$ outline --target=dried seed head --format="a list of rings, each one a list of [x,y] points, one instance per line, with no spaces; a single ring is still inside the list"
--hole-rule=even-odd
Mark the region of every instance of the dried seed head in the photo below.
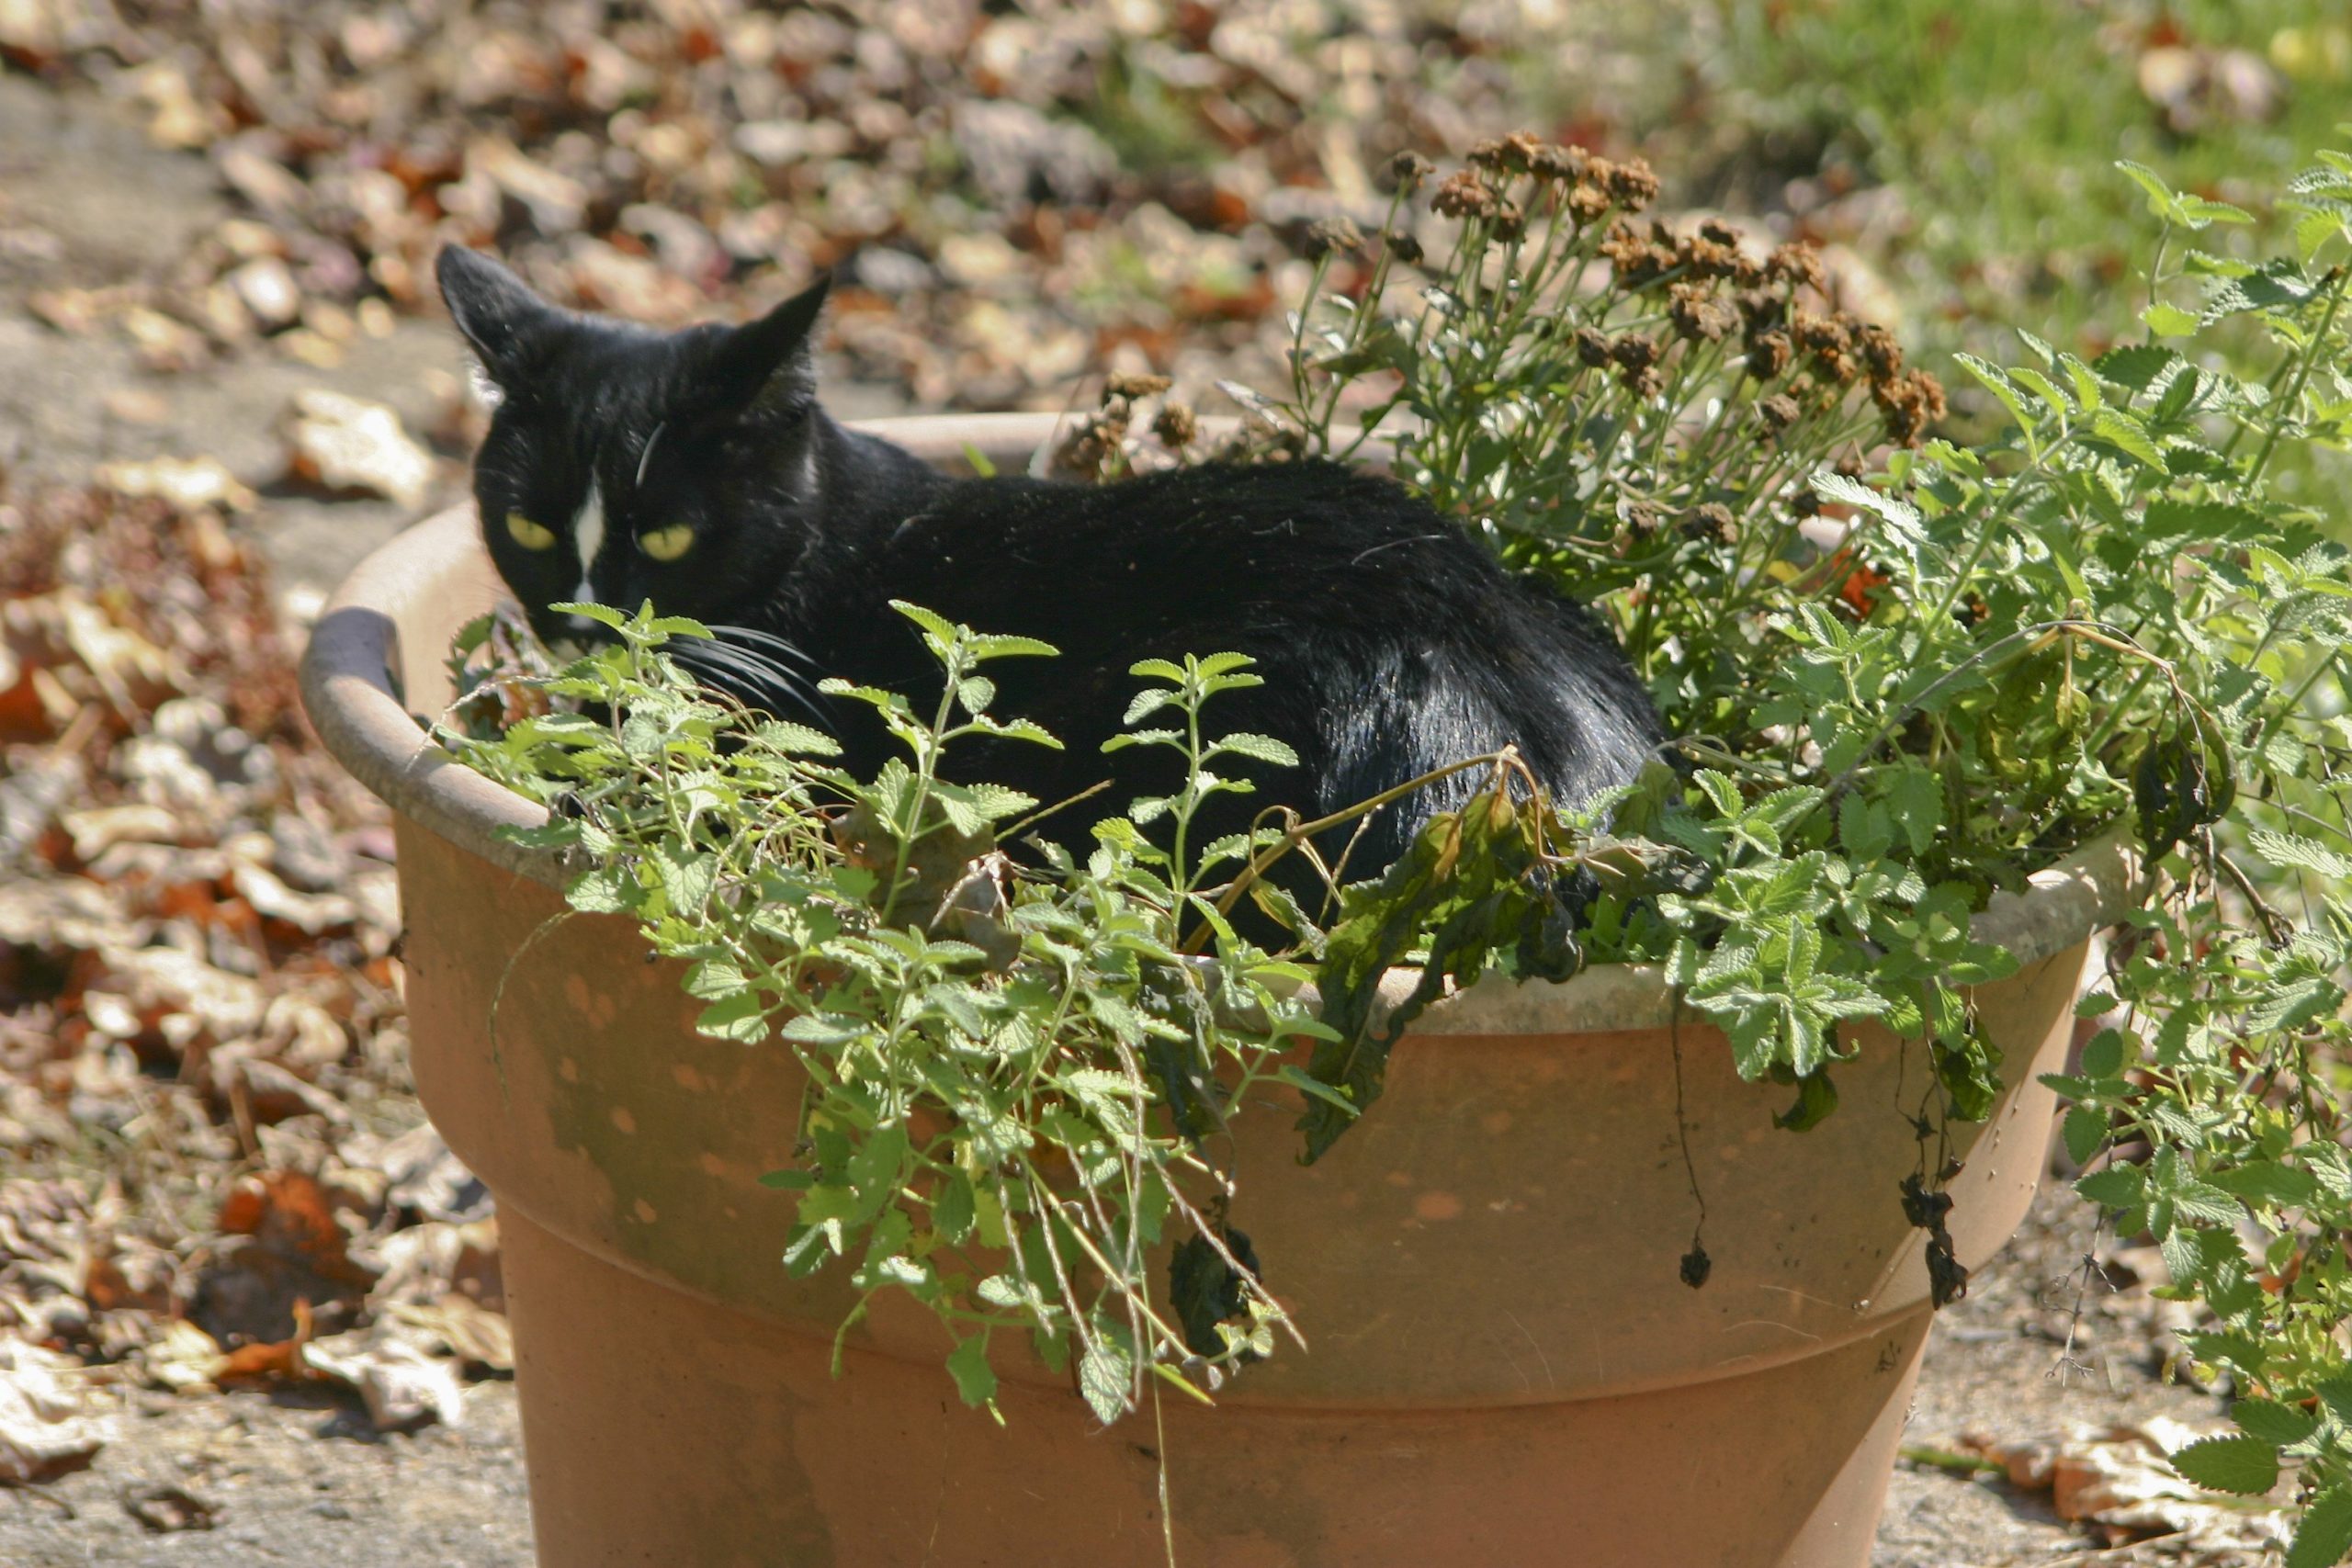
[[[1589,325],[1585,325],[1577,329],[1574,339],[1579,362],[1588,367],[1600,367],[1611,362],[1611,344],[1603,333]]]
[[[1735,301],[1747,323],[1750,338],[1779,325],[1787,314],[1787,299],[1782,296],[1766,288],[1744,288],[1735,296]]]
[[[1170,401],[1161,407],[1152,425],[1153,434],[1170,450],[1180,450],[1193,442],[1198,436],[1198,423],[1193,410],[1184,403]]]
[[[1611,202],[1606,189],[1590,180],[1589,168],[1588,177],[1579,179],[1569,192],[1566,200],[1566,208],[1573,220],[1579,225],[1589,223],[1599,219],[1610,209]]]
[[[1740,237],[1737,231],[1719,220],[1707,220],[1701,224],[1699,231],[1702,238],[1719,245],[1737,249],[1740,243]]]
[[[1656,341],[1641,333],[1627,333],[1615,341],[1611,347],[1611,355],[1617,364],[1629,370],[1641,370],[1656,364],[1659,356],[1659,349]]]
[[[1661,396],[1664,390],[1664,379],[1660,371],[1654,367],[1639,368],[1621,367],[1619,374],[1622,384],[1639,400],[1645,401],[1653,400]]]
[[[1793,345],[1787,334],[1776,332],[1757,333],[1750,339],[1747,367],[1750,375],[1759,380],[1769,381],[1777,378],[1786,371],[1793,358]]]
[[[1731,304],[1716,297],[1713,291],[1703,284],[1678,283],[1670,290],[1668,316],[1678,334],[1686,339],[1719,342],[1738,323],[1737,312]]]
[[[1390,254],[1398,261],[1409,265],[1419,265],[1424,258],[1423,249],[1419,241],[1409,232],[1400,230],[1390,230],[1383,234],[1383,243]]]
[[[1391,178],[1399,186],[1408,189],[1416,186],[1433,172],[1434,164],[1420,153],[1409,150],[1397,152],[1389,162],[1387,168]]]
[[[1615,199],[1631,209],[1639,209],[1657,198],[1660,188],[1657,178],[1645,161],[1636,156],[1612,167],[1606,182],[1608,189]]]
[[[1727,545],[1736,542],[1737,536],[1736,521],[1728,507],[1717,502],[1708,502],[1691,509],[1680,521],[1679,531],[1685,538]]]
[[[1576,149],[1559,144],[1543,144],[1530,158],[1530,172],[1540,179],[1557,182],[1576,181],[1586,172],[1587,161],[1584,154]]]
[[[1491,221],[1490,237],[1495,240],[1508,242],[1523,238],[1527,230],[1523,210],[1518,204],[1508,200],[1498,200]]]
[[[1464,168],[1449,176],[1442,184],[1432,198],[1431,207],[1439,215],[1465,220],[1490,216],[1496,209],[1497,198],[1475,169]]]
[[[1498,140],[1485,141],[1474,145],[1466,156],[1472,164],[1503,174],[1524,174],[1532,171],[1535,159],[1544,152],[1544,143],[1531,132],[1520,131]]]
[[[1852,334],[1873,380],[1883,381],[1893,378],[1901,372],[1904,363],[1904,352],[1889,330],[1876,323],[1859,322]]]
[[[1880,412],[1889,439],[1900,446],[1917,446],[1928,426],[1947,412],[1944,391],[1939,381],[1929,373],[1916,370],[1872,385],[1871,397]]]
[[[1794,424],[1801,416],[1802,409],[1795,399],[1781,392],[1760,400],[1756,406],[1758,419],[1768,432],[1777,435]]]
[[[1113,372],[1106,380],[1106,398],[1140,399],[1166,392],[1173,384],[1169,377],[1156,374]]]
[[[1776,281],[1794,287],[1809,287],[1816,290],[1823,287],[1825,275],[1818,252],[1807,243],[1796,242],[1776,247],[1765,263],[1766,275]]]
[[[1309,259],[1319,260],[1336,254],[1356,254],[1363,248],[1364,237],[1356,224],[1343,215],[1318,220],[1309,224],[1306,231],[1303,251]]]

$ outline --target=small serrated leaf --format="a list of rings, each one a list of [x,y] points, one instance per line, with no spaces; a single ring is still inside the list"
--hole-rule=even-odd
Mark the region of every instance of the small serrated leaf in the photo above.
[[[2224,1435],[2189,1443],[2169,1455],[2171,1464],[2181,1475],[2206,1490],[2249,1496],[2266,1494],[2277,1483],[2279,1471],[2278,1450],[2272,1443],[2252,1435]]]

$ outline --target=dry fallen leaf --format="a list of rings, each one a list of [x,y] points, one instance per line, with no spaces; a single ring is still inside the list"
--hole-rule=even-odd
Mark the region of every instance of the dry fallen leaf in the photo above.
[[[433,456],[406,433],[396,412],[381,404],[324,389],[305,389],[293,396],[282,428],[288,446],[289,471],[299,479],[335,491],[360,491],[388,497],[405,506],[421,505],[429,492],[435,471]]]
[[[0,1338],[0,1483],[16,1483],[42,1481],[85,1466],[112,1434],[107,1418],[88,1412],[87,1392],[80,1378],[80,1366],[74,1359],[11,1339]]]

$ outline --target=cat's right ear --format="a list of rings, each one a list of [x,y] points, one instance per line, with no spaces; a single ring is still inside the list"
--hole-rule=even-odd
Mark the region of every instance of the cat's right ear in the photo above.
[[[457,325],[477,354],[489,378],[503,389],[511,389],[526,367],[531,346],[542,332],[560,320],[560,312],[537,296],[513,272],[488,255],[455,244],[443,246],[436,260],[436,276],[444,299]]]

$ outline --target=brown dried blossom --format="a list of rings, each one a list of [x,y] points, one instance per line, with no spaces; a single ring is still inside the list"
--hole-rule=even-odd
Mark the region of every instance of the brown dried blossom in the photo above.
[[[1687,539],[1728,545],[1736,542],[1738,534],[1736,520],[1728,507],[1719,502],[1709,502],[1699,505],[1684,514],[1679,525],[1679,533]]]
[[[1792,286],[1822,289],[1826,276],[1818,253],[1810,243],[1792,242],[1775,248],[1767,259],[1765,268],[1767,276],[1775,281]]]
[[[1800,310],[1792,315],[1790,331],[1798,347],[1809,355],[1816,368],[1839,385],[1849,384],[1860,377],[1860,367],[1852,355],[1853,344],[1850,319],[1840,315],[1825,317]]]
[[[1302,249],[1309,260],[1321,260],[1337,254],[1357,254],[1363,249],[1364,237],[1359,227],[1344,215],[1316,220],[1307,226]]]
[[[1193,409],[1186,404],[1171,401],[1164,404],[1154,420],[1152,432],[1161,444],[1171,450],[1179,450],[1190,445],[1197,438],[1199,432],[1197,418]]]
[[[1158,395],[1170,389],[1173,383],[1170,377],[1154,373],[1136,373],[1114,372],[1106,378],[1105,398],[1140,399]]]
[[[1509,242],[1522,239],[1526,232],[1526,223],[1523,209],[1516,203],[1507,200],[1498,200],[1490,224],[1490,237],[1496,240]]]
[[[1872,322],[1856,322],[1853,332],[1855,341],[1873,381],[1884,381],[1898,376],[1904,367],[1904,352],[1891,332],[1882,325]]]
[[[1497,198],[1476,169],[1464,168],[1447,177],[1440,186],[1431,201],[1432,209],[1442,216],[1464,220],[1492,216],[1497,208]]]
[[[1541,146],[1530,158],[1530,172],[1539,179],[1564,182],[1578,180],[1586,171],[1587,159],[1580,151],[1565,145],[1546,143]]]
[[[1589,168],[1588,177],[1579,179],[1569,192],[1566,201],[1566,208],[1572,220],[1580,226],[1598,220],[1611,209],[1612,202],[1605,188],[1590,180]]]
[[[1615,341],[1611,347],[1611,356],[1618,365],[1629,370],[1640,370],[1655,365],[1660,357],[1659,346],[1654,339],[1640,333],[1627,333]]]
[[[1792,426],[1802,415],[1801,406],[1795,399],[1785,393],[1779,393],[1762,399],[1756,405],[1758,419],[1768,432],[1776,435]]]
[[[1660,190],[1659,181],[1645,159],[1636,156],[1611,167],[1606,182],[1612,197],[1630,209],[1638,210],[1656,199]]]
[[[1389,230],[1383,234],[1383,243],[1389,254],[1398,261],[1408,265],[1419,265],[1424,259],[1423,247],[1415,236],[1404,230]]]
[[[1493,171],[1508,174],[1526,174],[1532,171],[1535,159],[1544,151],[1542,141],[1530,132],[1518,131],[1503,138],[1483,141],[1472,146],[1466,157],[1470,163]]]
[[[1920,369],[1872,384],[1871,399],[1880,411],[1889,440],[1903,446],[1917,446],[1928,425],[1948,412],[1944,390],[1936,377]]]
[[[1678,283],[1669,291],[1668,315],[1677,333],[1686,339],[1720,342],[1739,323],[1736,310],[1704,284]]]
[[[1596,367],[1611,364],[1612,357],[1610,341],[1604,333],[1590,325],[1583,325],[1577,329],[1574,338],[1578,359],[1587,367]]]
[[[1654,400],[1663,394],[1665,382],[1662,373],[1655,367],[1640,368],[1621,367],[1619,377],[1623,385],[1639,400],[1644,401]]]
[[[1420,153],[1408,150],[1397,152],[1388,163],[1387,172],[1396,184],[1408,189],[1417,186],[1434,171],[1434,164]]]
[[[1739,291],[1733,298],[1746,322],[1746,335],[1751,344],[1758,337],[1780,327],[1786,318],[1789,303],[1784,296],[1770,289],[1750,288]]]
[[[1784,374],[1793,358],[1793,345],[1788,334],[1777,332],[1766,332],[1755,335],[1750,339],[1747,367],[1749,374],[1759,380],[1770,381]]]

